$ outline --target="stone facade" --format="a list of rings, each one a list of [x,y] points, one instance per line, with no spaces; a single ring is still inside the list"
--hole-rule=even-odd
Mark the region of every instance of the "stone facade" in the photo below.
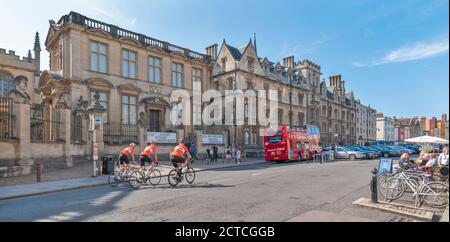
[[[260,116],[254,117],[249,111],[252,104],[262,112],[262,103],[277,103],[278,108],[265,113],[264,119],[278,119],[279,124],[296,126],[307,124],[319,126],[322,145],[341,144],[355,144],[357,140],[357,105],[363,105],[356,101],[353,92],[347,92],[341,75],[331,76],[328,86],[321,78],[321,67],[309,60],[295,61],[293,56],[283,58],[282,63],[259,57],[256,45],[256,37],[241,48],[235,48],[224,41],[220,47],[214,44],[206,48],[206,55],[195,51],[98,21],[71,11],[57,21],[50,21],[45,46],[50,55],[49,69],[41,72],[39,67],[41,47],[38,34],[35,39],[34,51],[35,59],[30,56],[20,59],[13,53],[0,49],[0,73],[14,85],[14,90],[8,90],[7,97],[14,99],[14,115],[17,133],[14,140],[0,140],[2,165],[27,165],[27,169],[18,169],[28,173],[36,161],[60,161],[66,166],[72,166],[76,160],[92,160],[92,142],[97,142],[101,154],[116,154],[124,147],[132,142],[139,144],[138,153],[149,139],[147,135],[151,132],[176,134],[176,140],[183,138],[188,142],[196,144],[201,158],[209,145],[202,142],[204,135],[222,135],[224,143],[218,150],[222,154],[226,145],[237,145],[243,147],[246,156],[263,156],[263,129],[268,125],[260,125]],[[226,99],[228,91],[233,89],[253,92],[275,90],[277,98],[245,96],[243,125],[232,125],[240,115],[232,116],[231,124],[227,123],[229,116],[213,113],[205,113],[210,116],[218,115],[215,126],[196,122],[210,103],[195,98],[209,90],[214,90]],[[95,104],[95,96],[106,111],[98,116],[104,124],[94,133],[90,129],[93,119],[88,106]],[[174,144],[160,144],[159,153],[161,158],[166,159]],[[181,107],[178,100],[169,100],[175,90],[187,91],[188,97],[181,98]],[[185,118],[187,114],[194,114],[189,125],[174,124],[171,120]],[[227,103],[223,101],[222,106],[226,111]]]
[[[398,142],[403,144],[406,139],[408,139],[413,138],[421,136],[420,133],[420,123],[419,118],[415,117],[413,118],[404,118],[396,119],[395,122],[395,126],[397,127],[398,131]]]
[[[346,92],[345,85],[345,81],[343,80],[341,75],[337,75],[329,77],[329,86],[326,85],[325,81],[322,81],[320,86],[321,94],[321,102],[320,102],[322,118],[320,129],[321,129],[321,138],[324,145],[353,145],[357,143],[356,124],[356,101],[353,92]]]
[[[397,142],[398,142],[398,130],[396,133],[395,120],[396,119],[389,117],[385,117],[382,113],[378,113],[376,114],[377,118],[377,131],[376,140],[379,141],[385,142],[389,144],[393,144]]]
[[[376,141],[376,110],[375,110],[369,106],[364,106],[366,105],[361,104],[360,100],[356,100],[356,114],[357,112],[356,122],[357,144],[368,144],[372,142]]]

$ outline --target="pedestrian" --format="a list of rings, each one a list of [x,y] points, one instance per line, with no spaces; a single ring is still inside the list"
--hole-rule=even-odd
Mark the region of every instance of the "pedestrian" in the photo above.
[[[217,164],[218,154],[218,148],[215,144],[213,147],[213,154],[214,162],[216,162]]]
[[[438,158],[438,165],[441,166],[448,166],[449,164],[449,160],[448,162],[449,157],[448,153],[448,149],[446,146],[443,150],[443,153],[440,154]]]
[[[192,159],[191,163],[194,163],[195,159],[196,159],[197,151],[196,147],[194,143],[192,143],[190,147],[190,153],[192,157]]]
[[[227,163],[231,161],[232,157],[230,146],[227,146],[226,151],[226,157]]]
[[[207,153],[207,164],[211,164],[212,162],[212,157],[211,152],[209,148],[208,147],[206,151]]]
[[[236,152],[236,156],[237,164],[240,164],[241,162],[242,149],[240,148],[238,148]]]
[[[232,157],[235,163],[237,163],[237,148],[235,145],[232,149]]]

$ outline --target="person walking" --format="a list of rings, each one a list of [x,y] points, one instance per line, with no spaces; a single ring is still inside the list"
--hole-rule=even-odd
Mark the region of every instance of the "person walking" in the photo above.
[[[232,150],[232,157],[235,163],[238,163],[237,158],[237,148],[235,145]]]
[[[238,165],[240,165],[241,161],[242,150],[241,148],[237,148],[236,155],[236,160]]]
[[[226,151],[226,157],[227,163],[231,161],[232,157],[230,146],[227,146]]]
[[[207,164],[211,164],[212,162],[212,158],[211,151],[208,147],[206,151],[207,153]]]
[[[191,164],[192,162],[193,164],[196,159],[197,153],[197,149],[194,143],[192,143],[190,147],[190,153],[192,157],[192,159]]]
[[[213,147],[213,160],[216,164],[217,163],[218,155],[218,148],[215,144]]]

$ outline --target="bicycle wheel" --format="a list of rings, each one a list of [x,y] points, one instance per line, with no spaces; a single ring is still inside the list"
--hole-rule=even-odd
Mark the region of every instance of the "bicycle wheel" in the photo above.
[[[448,206],[449,190],[448,185],[445,184],[440,182],[432,182],[427,184],[426,184],[422,187],[420,191],[420,195],[422,199],[425,203],[431,207],[438,208],[444,208]]]
[[[160,184],[161,178],[161,172],[157,169],[153,169],[153,170],[149,172],[147,180],[151,185],[155,186]]]
[[[406,188],[406,187],[405,183],[401,180],[395,177],[391,177],[381,182],[379,192],[380,190],[380,195],[384,198],[386,198],[392,201],[398,199],[404,195]],[[386,190],[388,194],[386,196]]]
[[[192,184],[195,180],[195,171],[192,167],[188,167],[186,170],[185,174],[185,178],[187,182],[187,183]]]
[[[170,171],[168,177],[168,182],[172,187],[176,187],[179,184],[180,180],[177,169],[174,169]]]
[[[139,171],[133,171],[128,178],[128,182],[130,186],[134,189],[139,189],[141,186],[144,180],[144,178],[143,174]]]
[[[108,184],[112,187],[117,187],[120,182],[120,179],[117,172],[114,172],[108,176]]]

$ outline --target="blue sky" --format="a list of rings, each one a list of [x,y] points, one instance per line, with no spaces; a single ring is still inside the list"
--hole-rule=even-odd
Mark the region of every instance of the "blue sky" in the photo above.
[[[26,55],[28,49],[32,48],[34,31],[40,31],[43,44],[50,19],[58,20],[60,16],[73,10],[97,19],[201,52],[212,43],[221,43],[224,37],[230,44],[240,47],[248,42],[253,33],[257,33],[258,54],[262,57],[266,56],[273,61],[281,61],[283,57],[294,55],[296,60],[309,59],[322,66],[323,78],[328,79],[330,75],[341,74],[346,81],[347,90],[353,90],[359,99],[390,116],[406,117],[411,116],[437,116],[449,110],[449,0],[343,0],[337,1],[321,0],[244,0],[130,0],[126,1],[114,0],[91,0],[67,1],[45,0],[38,1],[24,0],[0,0],[0,9],[4,10],[0,16],[0,29],[3,33],[0,38],[0,48],[13,49],[19,54]],[[47,68],[48,56],[42,61],[42,68]],[[10,37],[6,37],[4,33],[10,33]]]

